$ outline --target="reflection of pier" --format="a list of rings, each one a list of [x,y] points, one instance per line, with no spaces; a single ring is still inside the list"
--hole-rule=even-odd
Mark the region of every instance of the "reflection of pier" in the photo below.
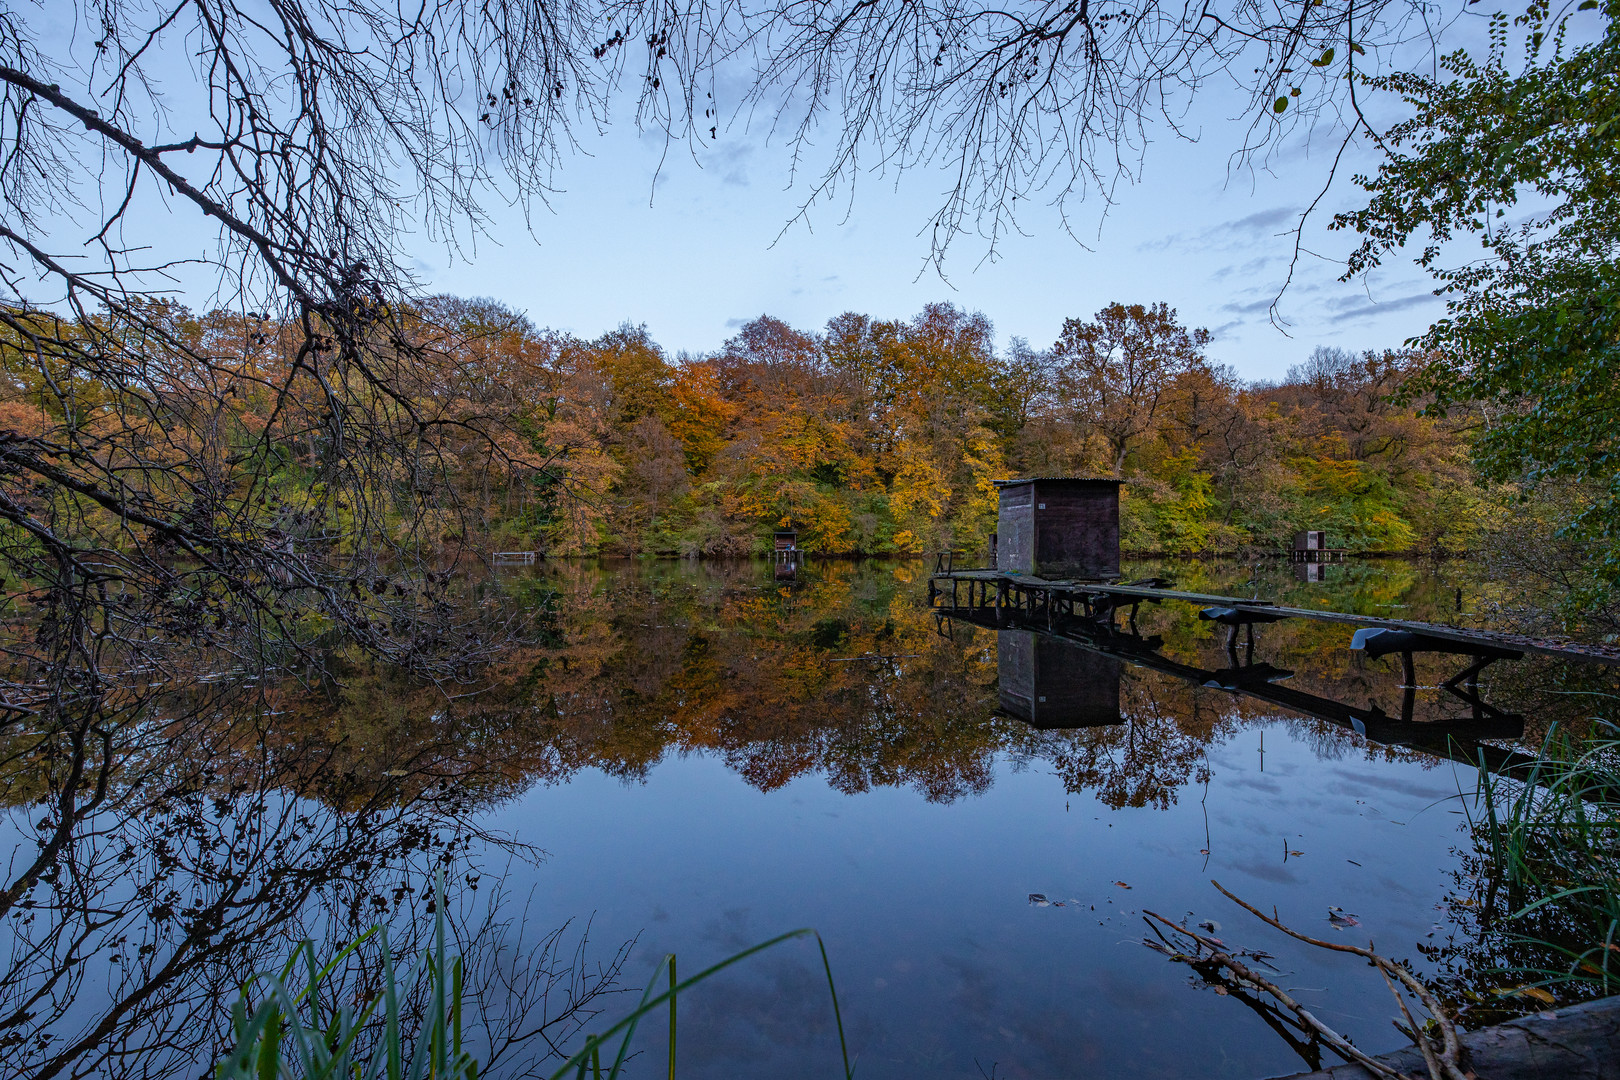
[[[1474,688],[1460,685],[1445,688],[1468,709],[1466,716],[1424,722],[1412,718],[1415,687],[1405,685],[1400,715],[1391,715],[1376,704],[1358,706],[1282,685],[1294,672],[1262,662],[1234,662],[1227,668],[1206,669],[1160,654],[1161,638],[1118,630],[1111,622],[1066,616],[1048,623],[1043,614],[1029,621],[1019,609],[962,605],[935,607],[938,631],[950,637],[955,621],[998,630],[1003,710],[1040,728],[1083,727],[1120,722],[1118,701],[1120,668],[1124,664],[1153,670],[1206,687],[1240,695],[1348,730],[1378,743],[1412,748],[1474,767],[1482,765],[1502,774],[1522,776],[1531,771],[1533,757],[1478,741],[1516,739],[1523,734],[1523,717],[1505,713],[1484,702]],[[1088,690],[1083,684],[1090,678],[1098,684]]]

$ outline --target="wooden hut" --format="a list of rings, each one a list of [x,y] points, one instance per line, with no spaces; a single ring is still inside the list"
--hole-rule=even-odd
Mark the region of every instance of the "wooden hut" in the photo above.
[[[794,577],[797,569],[802,561],[802,554],[796,546],[796,530],[777,530],[774,534],[774,541],[772,559],[775,568],[774,576],[779,579],[789,579]]]
[[[1118,658],[1025,631],[998,630],[998,670],[999,698],[1002,711],[1041,730],[1070,729],[1122,724],[1119,701],[1121,662]]]
[[[1063,477],[1039,477],[998,482],[999,504],[995,568],[1003,572],[1029,574],[1048,579],[1106,580],[1119,577],[1119,486],[1123,481],[1111,478]]]
[[[1292,561],[1314,563],[1342,560],[1347,551],[1342,548],[1331,548],[1327,546],[1327,533],[1323,531],[1303,531],[1295,534],[1290,554]]]

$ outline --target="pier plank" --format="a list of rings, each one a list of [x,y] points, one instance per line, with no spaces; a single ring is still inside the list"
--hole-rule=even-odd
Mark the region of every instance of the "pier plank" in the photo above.
[[[1279,606],[1274,601],[1189,592],[1155,587],[1046,579],[1026,574],[1011,573],[990,569],[939,572],[932,576],[936,583],[943,580],[982,582],[1070,596],[1114,596],[1142,602],[1176,601],[1222,606],[1269,616],[1347,624],[1359,628],[1383,628],[1408,631],[1459,643],[1509,649],[1570,661],[1620,666],[1620,645],[1574,642],[1492,630],[1482,630],[1410,620],[1361,615],[1319,609]]]

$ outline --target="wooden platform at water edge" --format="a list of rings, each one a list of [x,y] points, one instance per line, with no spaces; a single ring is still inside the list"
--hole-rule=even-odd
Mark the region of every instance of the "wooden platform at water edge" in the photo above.
[[[986,568],[956,569],[944,555],[939,557],[929,582],[929,606],[1015,612],[1025,625],[1043,618],[1051,626],[1061,619],[1112,619],[1121,611],[1133,620],[1140,605],[1174,601],[1202,605],[1204,617],[1230,628],[1234,637],[1239,629],[1293,618],[1345,624],[1355,628],[1349,647],[1377,654],[1400,653],[1409,665],[1411,653],[1438,652],[1477,658],[1482,663],[1536,653],[1564,661],[1620,666],[1620,646],[1584,643],[1407,620],[1383,618],[1324,610],[1281,606],[1266,600],[1182,591],[1160,585],[1157,579],[1128,583],[1047,579],[1028,574]]]

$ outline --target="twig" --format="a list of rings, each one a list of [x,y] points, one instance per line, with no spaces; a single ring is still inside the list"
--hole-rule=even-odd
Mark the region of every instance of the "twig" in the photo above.
[[[1408,1034],[1422,1055],[1432,1080],[1444,1080],[1444,1074],[1440,1063],[1437,1059],[1427,1037],[1421,1031],[1405,1002],[1403,997],[1387,973],[1380,966],[1379,971],[1407,1022],[1407,1027],[1402,1033]]]
[[[1302,1026],[1311,1031],[1346,1060],[1359,1064],[1376,1075],[1394,1080],[1412,1080],[1412,1078],[1377,1061],[1358,1049],[1346,1038],[1327,1026],[1281,988],[1256,972],[1225,950],[1214,939],[1205,937],[1154,912],[1144,910],[1145,915],[1194,940],[1211,954],[1196,961],[1186,957],[1173,955],[1171,959],[1181,959],[1191,963],[1214,963],[1230,970],[1239,981],[1264,991],[1292,1012]]]
[[[1222,887],[1217,881],[1211,881],[1212,885],[1225,896],[1269,925],[1302,942],[1333,951],[1345,952],[1365,958],[1399,981],[1418,997],[1435,1021],[1440,1031],[1444,1047],[1439,1057],[1445,1080],[1468,1080],[1460,1065],[1461,1049],[1455,1027],[1438,1001],[1424,984],[1402,966],[1366,948],[1316,939],[1285,926],[1274,916],[1268,916]]]

